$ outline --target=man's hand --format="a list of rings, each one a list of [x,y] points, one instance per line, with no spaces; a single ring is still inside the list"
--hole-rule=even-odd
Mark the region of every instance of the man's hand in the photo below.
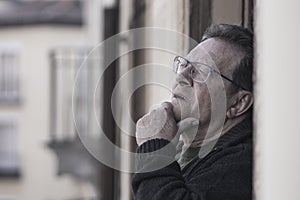
[[[191,117],[187,117],[189,118],[186,118],[177,123],[178,128],[179,128],[178,132],[181,136],[182,140],[183,141],[185,146],[197,147],[197,140],[199,136],[198,134],[199,120],[196,120],[198,119]]]
[[[178,141],[179,137],[179,134],[177,134],[178,129],[174,116],[172,109],[172,104],[169,102],[164,102],[160,106],[144,116],[140,119],[138,121],[136,127],[136,140],[138,145],[141,146],[140,145],[148,140],[153,139],[165,139],[169,141],[171,141],[176,145]]]

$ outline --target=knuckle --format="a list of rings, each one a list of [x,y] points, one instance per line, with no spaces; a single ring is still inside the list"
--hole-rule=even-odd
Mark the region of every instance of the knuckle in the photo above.
[[[145,121],[147,121],[149,117],[149,114],[147,114],[145,115],[138,120],[136,124],[136,125],[140,126],[144,125]]]
[[[137,127],[141,127],[142,125],[142,118],[141,118],[137,121],[136,125]]]
[[[162,104],[163,108],[168,109],[166,110],[171,110],[172,108],[172,104],[169,102],[163,102]]]

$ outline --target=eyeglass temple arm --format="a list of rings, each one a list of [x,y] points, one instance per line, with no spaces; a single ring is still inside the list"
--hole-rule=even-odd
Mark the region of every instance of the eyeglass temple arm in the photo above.
[[[199,63],[209,67],[211,70],[212,71],[213,71],[218,74],[223,78],[229,81],[235,85],[236,86],[244,90],[248,90],[247,91],[249,90],[244,87],[240,85],[234,81],[222,74],[211,67],[210,66],[200,62],[190,62],[189,60],[185,59],[189,65],[190,64],[193,65],[195,63]],[[177,58],[176,56],[174,60]]]
[[[236,86],[244,90],[248,90],[247,89],[237,83],[224,75],[219,72],[215,70],[213,70],[217,73],[223,78],[229,81],[235,85]]]

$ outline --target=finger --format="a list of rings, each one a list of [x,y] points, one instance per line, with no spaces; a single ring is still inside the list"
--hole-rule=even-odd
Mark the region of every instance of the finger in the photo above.
[[[150,108],[149,113],[154,112],[159,109],[160,109],[161,105],[160,104],[156,104],[154,105]]]
[[[149,126],[149,115],[150,117],[149,113],[145,115],[137,121],[136,126],[140,128]]]
[[[178,132],[181,133],[182,133],[196,127],[198,127],[199,123],[199,120],[195,118],[190,118],[192,117],[184,119],[177,123],[178,128]]]
[[[143,118],[141,118],[137,121],[136,126],[139,128],[144,127]]]
[[[173,106],[171,102],[164,102],[161,104],[162,106],[167,112],[169,116],[174,116],[173,110]]]

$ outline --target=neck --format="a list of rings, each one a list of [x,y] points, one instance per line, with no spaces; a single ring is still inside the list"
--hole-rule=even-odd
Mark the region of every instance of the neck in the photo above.
[[[224,124],[222,131],[222,135],[224,134],[234,127],[240,123],[245,119],[246,119],[247,116],[239,116],[241,117],[231,119],[227,119]]]
[[[216,124],[211,127],[210,126],[210,130],[208,133],[208,128],[210,125],[210,123],[198,127],[198,129],[197,133],[195,137],[191,143],[191,139],[185,136],[182,137],[185,146],[195,147],[195,148],[203,146],[201,145],[212,141],[213,141],[219,138],[241,122],[247,117],[245,116],[239,116],[241,117],[230,119],[226,119],[223,125],[223,126]],[[206,137],[207,135],[207,139]]]

